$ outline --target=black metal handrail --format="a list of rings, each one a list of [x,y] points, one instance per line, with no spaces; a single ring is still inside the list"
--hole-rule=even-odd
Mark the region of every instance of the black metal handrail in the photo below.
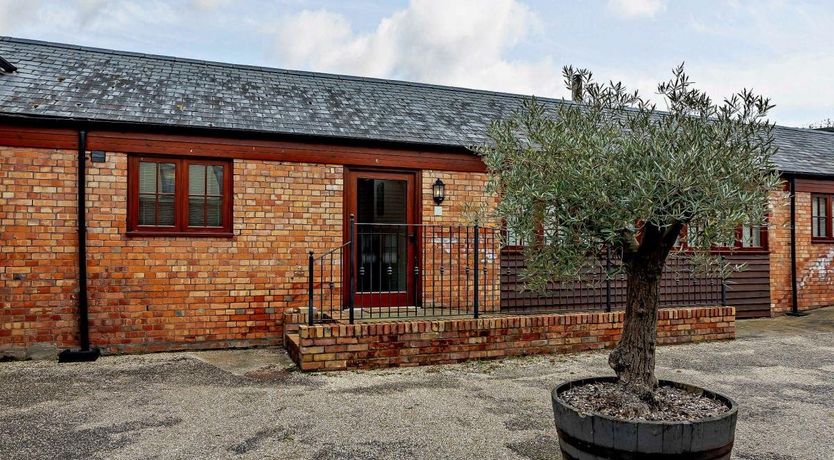
[[[308,254],[308,323],[346,320],[351,324],[357,319],[397,318],[427,316],[480,316],[485,299],[493,310],[498,308],[498,233],[490,227],[428,224],[376,223],[358,223],[352,214],[349,219],[347,241],[340,246],[317,256],[311,250]]]
[[[549,283],[545,291],[526,291],[519,277],[524,261],[499,261],[500,250],[497,231],[488,227],[429,224],[359,223],[350,215],[346,242],[317,256],[311,251],[308,255],[308,323],[343,321],[353,324],[357,320],[424,317],[467,316],[477,318],[485,312],[493,314],[544,313],[596,310],[610,311],[625,308],[626,296],[625,276],[620,272],[621,260],[607,251],[576,281]],[[688,255],[675,253],[668,258],[660,288],[660,307],[677,307],[727,305],[727,285],[719,276],[699,272]]]

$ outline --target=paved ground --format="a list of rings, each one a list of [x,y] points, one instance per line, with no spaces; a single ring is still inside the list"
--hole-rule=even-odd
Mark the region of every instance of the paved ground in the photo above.
[[[285,354],[280,349],[106,357],[95,363],[14,362],[0,364],[0,459],[47,458],[359,458],[559,458],[548,390],[562,380],[608,373],[605,352],[566,356],[540,357],[413,369],[309,375],[291,371]],[[803,318],[741,321],[738,341],[660,348],[659,376],[707,386],[733,396],[741,406],[735,454],[740,459],[834,459],[834,309],[825,309]]]

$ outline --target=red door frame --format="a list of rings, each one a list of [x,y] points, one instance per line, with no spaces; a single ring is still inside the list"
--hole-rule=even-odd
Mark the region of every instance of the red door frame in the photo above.
[[[406,212],[407,222],[410,226],[406,238],[407,246],[406,257],[407,261],[406,272],[406,291],[388,292],[359,293],[355,290],[355,308],[372,307],[407,306],[414,305],[420,283],[420,273],[415,277],[412,270],[415,262],[421,264],[419,245],[421,234],[419,226],[421,222],[422,196],[421,174],[417,171],[404,170],[355,168],[345,168],[344,174],[343,229],[343,242],[348,242],[350,238],[350,215],[357,215],[357,184],[359,178],[398,180],[406,181]],[[358,286],[358,250],[353,260],[354,274],[354,284]],[[348,280],[349,276],[346,254],[343,266],[343,279]],[[345,298],[350,295],[350,282],[342,283]],[[346,301],[342,303],[347,305]]]

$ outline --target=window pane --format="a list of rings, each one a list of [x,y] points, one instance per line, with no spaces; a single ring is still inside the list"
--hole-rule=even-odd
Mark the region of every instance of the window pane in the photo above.
[[[207,226],[216,226],[218,227],[222,225],[222,199],[218,197],[209,197],[207,200]]]
[[[158,226],[174,226],[174,195],[159,195],[158,210],[159,220],[157,223]]]
[[[159,193],[175,193],[175,164],[171,163],[158,163],[159,171],[159,187],[158,189]]]
[[[742,226],[742,247],[761,247],[760,226]]]
[[[201,227],[205,226],[205,214],[204,210],[205,198],[201,196],[197,197],[189,197],[189,208],[188,212],[189,220],[188,225]]]
[[[375,179],[362,179],[357,180],[357,222],[364,223],[387,223],[398,224],[406,222],[406,197],[407,185],[406,181]]]
[[[506,232],[506,244],[509,246],[522,246],[523,244],[521,237],[518,235],[508,226]]]
[[[140,162],[139,169],[139,193],[156,193],[157,189],[156,184],[156,178],[157,164],[150,162]]]
[[[213,195],[218,196],[222,195],[223,187],[223,181],[224,167],[220,165],[208,166],[208,172],[206,193],[209,195]]]
[[[828,237],[827,226],[828,219],[830,214],[827,208],[827,200],[825,196],[812,196],[812,236],[821,238]]]
[[[155,225],[156,216],[155,213],[156,195],[139,195],[138,225]]]
[[[687,245],[691,247],[696,247],[698,244],[698,236],[699,230],[697,225],[691,224],[687,226]]]
[[[205,191],[205,182],[206,166],[199,164],[193,165],[189,165],[189,195],[204,195]]]

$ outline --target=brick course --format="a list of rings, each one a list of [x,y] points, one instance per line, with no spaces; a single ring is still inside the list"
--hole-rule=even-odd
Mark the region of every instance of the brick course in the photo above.
[[[489,359],[523,355],[576,352],[613,347],[619,339],[624,312],[606,313],[582,313],[423,321],[384,322],[356,324],[298,325],[297,336],[289,337],[288,349],[302,370],[336,370],[410,366],[451,363],[475,359]],[[658,317],[658,344],[676,344],[735,338],[735,309],[731,306],[694,308],[660,309]],[[303,320],[303,314],[294,316],[287,321]]]

